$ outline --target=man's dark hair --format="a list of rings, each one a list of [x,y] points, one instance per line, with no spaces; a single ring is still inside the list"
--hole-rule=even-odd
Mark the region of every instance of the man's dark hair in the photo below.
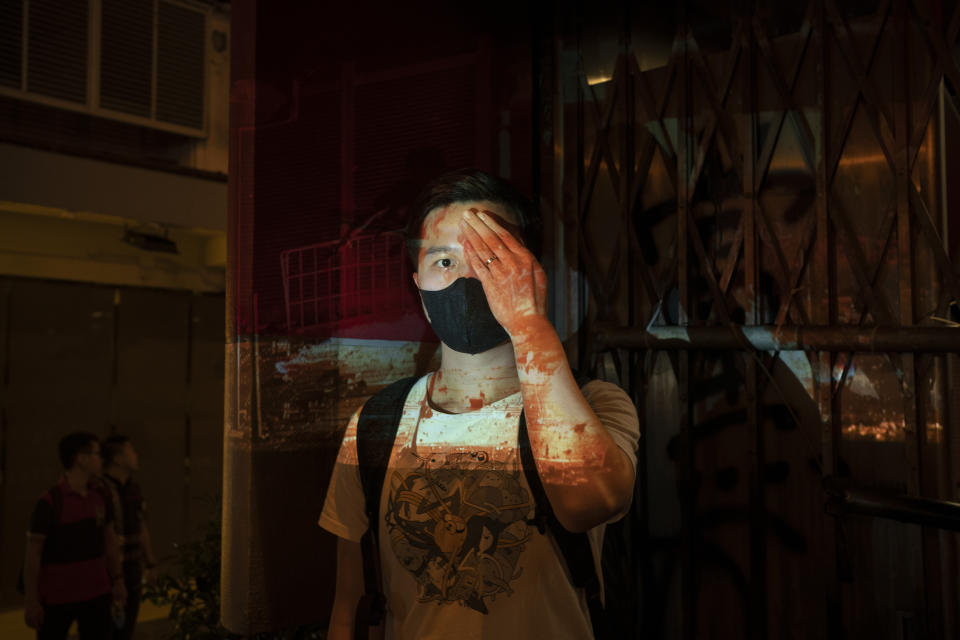
[[[524,196],[511,184],[503,179],[478,169],[466,168],[445,173],[429,183],[410,207],[410,218],[406,232],[407,251],[412,261],[416,267],[423,222],[431,211],[459,202],[486,201],[502,206],[515,216],[523,244],[538,258],[541,246],[542,226],[538,212],[529,199]]]
[[[69,470],[74,466],[78,454],[92,452],[93,444],[99,442],[98,438],[94,434],[87,432],[73,432],[63,437],[59,443],[58,448],[60,460],[65,470]]]
[[[104,465],[108,466],[113,463],[115,457],[121,454],[126,444],[130,442],[130,438],[124,435],[115,434],[109,437],[102,442],[102,453]]]

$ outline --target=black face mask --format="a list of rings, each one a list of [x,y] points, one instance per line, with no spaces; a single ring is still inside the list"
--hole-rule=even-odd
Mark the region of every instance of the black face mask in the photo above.
[[[433,329],[443,343],[458,352],[473,354],[484,352],[509,340],[509,336],[492,314],[484,293],[482,285],[478,279],[461,277],[444,289],[435,291],[420,290],[423,302],[429,316],[429,320]]]

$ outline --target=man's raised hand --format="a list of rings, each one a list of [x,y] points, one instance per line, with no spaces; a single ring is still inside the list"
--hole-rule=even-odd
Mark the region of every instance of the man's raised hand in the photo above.
[[[482,284],[488,303],[495,318],[513,338],[526,332],[532,322],[546,317],[546,304],[547,284],[545,272],[531,252],[497,221],[491,212],[472,209],[464,211],[461,225],[465,257]]]

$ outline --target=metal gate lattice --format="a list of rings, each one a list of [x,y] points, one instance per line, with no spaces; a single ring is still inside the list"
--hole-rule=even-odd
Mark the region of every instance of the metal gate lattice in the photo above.
[[[573,125],[563,135],[562,177],[573,204],[560,213],[575,232],[565,252],[581,265],[590,293],[579,357],[589,363],[608,362],[642,407],[664,393],[677,398],[675,414],[644,416],[645,440],[658,441],[657,428],[671,434],[666,452],[644,443],[641,483],[648,503],[674,474],[677,516],[670,520],[644,506],[641,537],[649,548],[675,544],[676,556],[651,553],[644,557],[644,581],[658,586],[662,595],[647,596],[643,625],[648,637],[768,637],[786,626],[823,637],[871,631],[893,639],[892,601],[858,590],[878,560],[859,546],[917,539],[915,554],[898,559],[907,568],[918,566],[923,596],[898,616],[924,637],[949,637],[956,632],[957,579],[948,575],[958,540],[930,529],[877,531],[880,525],[824,515],[822,481],[859,485],[941,500],[956,500],[958,421],[948,410],[958,328],[949,315],[960,294],[954,247],[947,247],[947,128],[960,125],[955,104],[960,74],[954,54],[960,33],[960,7],[919,0],[885,0],[865,8],[829,0],[812,0],[791,30],[773,29],[778,7],[750,2],[730,14],[729,30],[700,42],[695,1],[681,6],[664,65],[649,64],[652,35],[625,4],[610,21],[622,28],[607,60],[590,47],[590,21],[570,8],[565,15],[578,27],[560,33],[561,45],[576,54],[576,83],[561,87],[578,100],[564,107]],[[777,587],[805,580],[825,593],[815,606],[785,602]],[[729,581],[719,597],[742,602],[743,609],[712,605],[701,596],[715,571]],[[671,592],[661,564],[679,566],[679,591]],[[885,350],[875,348],[878,331],[902,336]],[[588,67],[607,64],[611,77],[589,82]],[[725,341],[700,339],[713,327],[727,331]],[[713,617],[728,623],[728,635],[710,630]],[[873,621],[855,619],[855,611],[872,611]],[[785,499],[803,503],[795,511],[783,506]],[[770,573],[771,565],[785,567],[782,577]],[[671,605],[684,613],[671,623]]]

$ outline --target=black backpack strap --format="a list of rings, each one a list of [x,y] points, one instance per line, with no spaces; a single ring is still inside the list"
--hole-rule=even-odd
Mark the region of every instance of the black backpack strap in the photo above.
[[[553,536],[570,572],[574,587],[581,588],[585,591],[595,638],[600,639],[603,617],[603,609],[599,579],[587,533],[574,533],[564,528],[557,519],[541,482],[532,450],[524,413],[521,411],[518,435],[518,447],[525,477],[534,501],[535,513],[533,523],[543,535],[548,529]],[[579,386],[583,387],[590,380],[575,375]]]
[[[363,562],[364,594],[358,604],[355,619],[355,640],[366,640],[370,626],[378,626],[385,618],[386,600],[383,594],[379,563],[378,526],[380,500],[390,456],[401,418],[406,397],[419,378],[414,376],[393,383],[367,400],[358,418],[356,441],[359,473],[365,502],[365,511],[368,518],[368,528],[361,541]]]

